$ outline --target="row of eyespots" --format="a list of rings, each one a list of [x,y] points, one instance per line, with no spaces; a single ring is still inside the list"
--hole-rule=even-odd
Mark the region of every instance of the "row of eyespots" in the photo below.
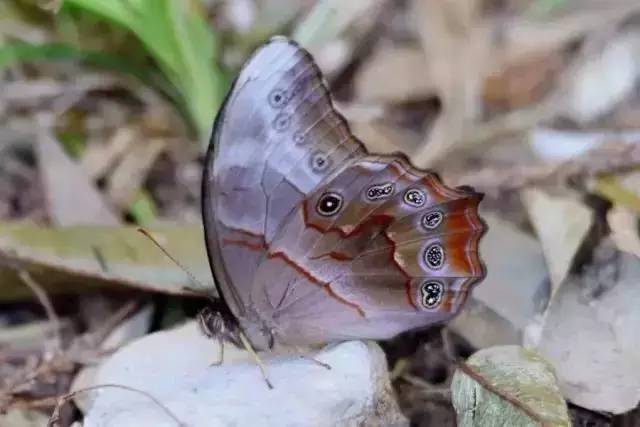
[[[318,202],[316,209],[319,214],[323,216],[331,216],[337,214],[342,207],[343,199],[339,193],[333,192],[327,192],[322,194]],[[393,194],[394,186],[391,182],[386,184],[372,185],[365,191],[366,199],[373,201],[389,198]],[[424,228],[428,230],[434,230],[441,224],[444,218],[444,214],[439,210],[433,210],[424,214],[421,219],[421,223]],[[424,193],[417,189],[410,189],[405,192],[404,197],[404,201],[412,207],[419,207],[424,205],[426,199]],[[314,171],[323,171],[330,166],[329,159],[320,152],[316,152],[311,157],[311,166]]]

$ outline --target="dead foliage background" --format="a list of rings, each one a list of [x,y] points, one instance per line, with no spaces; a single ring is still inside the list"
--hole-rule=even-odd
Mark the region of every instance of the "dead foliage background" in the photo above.
[[[449,356],[467,357],[476,350],[502,344],[520,344],[535,349],[552,363],[575,425],[606,426],[639,426],[640,367],[640,235],[640,2],[620,0],[402,0],[309,1],[279,0],[210,0],[141,2],[134,14],[96,0],[12,0],[0,2],[0,425],[45,425],[60,396],[79,387],[81,375],[126,342],[191,318],[206,301],[184,290],[189,278],[130,227],[145,226],[164,237],[162,242],[206,286],[212,286],[200,230],[199,190],[203,156],[212,120],[233,75],[250,52],[274,33],[292,35],[314,54],[355,134],[373,151],[405,151],[417,165],[436,169],[448,184],[471,185],[487,194],[483,208],[490,230],[481,248],[489,273],[465,311],[451,324],[384,343],[399,404],[415,426],[456,425],[449,387],[454,368]],[[77,402],[64,405],[57,415],[61,426],[83,418]]]

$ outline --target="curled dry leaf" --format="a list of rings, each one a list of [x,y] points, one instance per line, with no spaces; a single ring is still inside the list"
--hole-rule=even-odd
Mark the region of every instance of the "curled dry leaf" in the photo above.
[[[457,414],[458,425],[462,427],[486,427],[499,425],[508,426],[550,426],[558,427],[571,425],[566,404],[558,387],[552,366],[537,353],[518,346],[498,346],[478,351],[456,370],[451,384],[453,404]]]
[[[552,196],[541,190],[533,188],[522,191],[522,199],[537,235],[542,245],[552,284],[552,295],[555,293],[571,268],[572,262],[575,255],[591,227],[592,221],[592,212],[582,203],[574,198],[566,196]]]

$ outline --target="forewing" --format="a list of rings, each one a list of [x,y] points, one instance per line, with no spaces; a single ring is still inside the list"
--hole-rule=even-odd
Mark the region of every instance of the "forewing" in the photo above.
[[[333,109],[327,88],[317,67],[308,53],[291,41],[281,38],[275,38],[257,51],[241,70],[216,119],[206,160],[203,184],[203,216],[207,249],[217,282],[226,301],[238,317],[245,314],[251,286],[258,266],[273,238],[282,226],[284,219],[324,180],[350,161],[362,156],[364,151],[360,143],[352,137],[343,118]]]

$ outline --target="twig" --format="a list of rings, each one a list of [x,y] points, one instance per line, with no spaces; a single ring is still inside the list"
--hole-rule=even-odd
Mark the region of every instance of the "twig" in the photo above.
[[[47,294],[44,290],[32,277],[27,271],[20,269],[18,273],[19,278],[27,285],[37,298],[43,307],[48,318],[52,325],[54,336],[56,343],[56,348],[59,349],[62,347],[61,324],[59,319]]]
[[[72,370],[84,360],[97,357],[109,351],[96,348],[115,327],[139,307],[139,302],[131,302],[126,304],[110,317],[99,330],[86,333],[75,338],[65,351],[59,351],[47,360],[38,359],[35,365],[26,365],[12,378],[4,381],[0,390],[0,412],[15,405],[24,406],[24,402],[14,401],[12,397],[18,391],[30,386],[44,376]],[[43,405],[47,403],[47,399],[38,399],[37,401],[25,403],[29,405]],[[87,351],[91,351],[91,356],[86,356]],[[48,402],[53,404],[56,400]]]
[[[603,147],[590,151],[584,155],[567,161],[550,165],[543,165],[524,167],[513,167],[509,169],[486,168],[460,177],[455,180],[457,185],[468,184],[481,191],[494,194],[506,191],[511,191],[534,185],[548,184],[554,182],[565,182],[570,179],[593,176],[630,169],[640,165],[640,141],[631,143],[620,143],[616,142],[608,143]]]
[[[156,398],[149,393],[132,387],[116,384],[102,384],[100,385],[92,386],[70,392],[59,397],[53,412],[50,417],[46,427],[55,427],[59,421],[59,412],[61,407],[70,400],[79,394],[88,392],[103,388],[117,388],[141,394],[149,399],[159,407],[169,417],[176,422],[177,425],[181,427],[187,427],[187,425],[181,421],[171,410]]]
[[[409,374],[404,374],[398,378],[405,381],[411,385],[417,388],[424,397],[435,397],[445,401],[450,402],[451,400],[451,392],[448,386],[436,386],[419,377]]]

